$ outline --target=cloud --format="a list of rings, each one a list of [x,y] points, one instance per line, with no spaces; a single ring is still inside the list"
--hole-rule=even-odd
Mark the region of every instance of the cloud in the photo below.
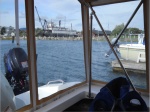
[[[50,22],[51,20],[55,22],[58,26],[58,22],[60,19],[63,26],[70,27],[71,23],[73,27],[78,30],[82,30],[82,24],[81,11],[81,7],[80,3],[76,0],[54,0],[52,3],[52,0],[36,0],[34,1],[36,8],[37,6],[38,12],[39,14],[42,19],[45,19]],[[121,3],[109,5],[106,5],[98,7],[94,7],[95,10],[97,15],[99,18],[102,24],[105,29],[113,30],[115,26],[120,24],[123,23],[125,24],[128,20],[131,15],[137,6],[139,2],[135,1],[133,2],[125,3]],[[2,13],[1,14],[2,21],[1,23],[6,26],[15,25],[15,18],[14,1],[12,0],[0,0],[2,1],[1,4],[2,7],[0,8]],[[19,16],[20,20],[19,21],[20,27],[24,26],[26,25],[25,18],[25,5],[24,0],[19,0]],[[141,7],[139,11],[137,14],[134,18],[129,26],[132,27],[132,26],[137,27],[141,29],[143,28],[142,9]],[[37,13],[35,11],[35,26],[37,27],[41,27],[38,17]],[[101,30],[100,29],[97,23],[94,18],[93,25],[93,27],[99,30]],[[10,5],[7,4],[9,3]],[[6,21],[7,19],[7,23]]]
[[[0,14],[9,14],[9,11],[0,11]]]
[[[42,16],[46,16],[44,17],[47,18],[48,22],[49,21],[53,20],[52,21],[56,22],[57,26],[58,25],[58,21],[61,20],[62,24],[67,27],[70,27],[71,22],[73,24],[78,24],[75,22],[80,22],[81,24],[81,14],[80,3],[78,1],[74,0],[73,1],[71,0],[64,0],[62,3],[62,0],[55,0],[55,2],[52,2],[48,0],[45,0],[45,1],[41,3],[41,0],[36,0],[35,2],[35,6],[37,7],[39,14],[41,17],[42,19]],[[35,14],[35,15],[37,19],[37,14]]]
[[[133,2],[125,3],[121,3],[109,5],[105,6],[95,7],[96,13],[104,28],[107,29],[112,30],[116,27],[114,26],[124,23],[125,25],[133,13],[139,3],[139,2],[135,1]],[[142,7],[141,7],[129,25],[129,27],[139,27],[137,28],[143,29],[143,23],[142,14],[143,12]],[[99,26],[96,25],[97,22],[95,20],[94,22],[95,27],[99,29]],[[133,23],[137,23],[138,24],[133,24]],[[137,22],[138,21],[140,22]]]
[[[80,9],[78,9],[80,4],[77,2],[79,1],[65,0],[63,3],[62,0],[57,0],[54,2],[48,1],[50,0],[45,0],[45,2],[39,3],[42,1],[38,0],[36,2],[35,0],[35,5],[37,6],[39,14],[42,15],[46,15],[50,18],[54,18],[52,19],[56,18],[56,16],[66,17],[68,18],[69,16],[73,16],[75,13],[76,15],[77,9],[80,11]]]
[[[20,12],[19,14],[19,18],[24,18],[25,19],[26,18],[25,13],[26,12]]]

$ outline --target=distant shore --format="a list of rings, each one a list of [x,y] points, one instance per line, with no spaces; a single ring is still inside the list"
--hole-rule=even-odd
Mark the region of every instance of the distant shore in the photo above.
[[[42,37],[38,36],[40,37],[35,37],[37,41],[38,40],[70,40],[74,41],[79,40],[83,40],[83,37]],[[122,37],[118,40],[125,42],[132,42],[130,41],[134,42],[137,42],[138,40],[138,38],[136,37]],[[98,36],[96,37],[92,37],[92,40],[95,41],[105,41],[106,40],[104,36]],[[12,40],[12,37],[8,37],[0,36],[0,40]],[[20,40],[25,40],[28,38],[24,36],[25,37],[20,37]],[[116,37],[114,36],[109,36],[107,37],[111,40]]]

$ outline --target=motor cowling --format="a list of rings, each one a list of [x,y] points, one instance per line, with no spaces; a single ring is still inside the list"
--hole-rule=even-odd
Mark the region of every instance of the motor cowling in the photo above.
[[[16,48],[10,49],[8,53],[4,55],[4,60],[5,70],[6,74],[5,75],[8,81],[13,88],[15,95],[25,91],[28,90],[28,83],[27,79],[28,73],[28,60],[26,52],[21,48],[17,47],[19,48]]]

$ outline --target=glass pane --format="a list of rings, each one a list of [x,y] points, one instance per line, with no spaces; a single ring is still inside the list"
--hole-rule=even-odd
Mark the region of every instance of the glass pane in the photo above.
[[[137,13],[119,40],[118,44],[119,45],[115,47],[115,50],[123,63],[123,66],[129,69],[125,69],[127,70],[132,82],[135,86],[136,87],[144,89],[146,88],[146,77],[145,56],[145,46],[143,43],[144,33],[143,12],[143,6],[141,6]],[[116,58],[113,53],[109,55],[109,52],[108,54],[110,48],[102,32],[97,24],[97,23],[94,19],[93,34],[93,41],[92,46],[93,44],[92,57],[92,71],[93,79],[101,81],[108,82],[113,79],[117,77],[125,77],[125,74],[121,70],[120,66],[118,69],[118,63]],[[96,7],[95,9],[98,16],[100,20],[111,43],[115,40],[112,39],[117,38],[117,37],[122,29],[123,29],[129,19],[139,3],[139,1],[133,1],[135,2],[125,3],[115,4],[106,6]],[[105,56],[106,54],[110,56]]]
[[[55,0],[55,2],[52,2],[48,0],[43,1],[41,0],[35,0],[35,7],[36,5],[35,14],[35,24],[36,38],[37,64],[38,86],[39,99],[41,99],[57,92],[61,90],[65,89],[81,82],[85,81],[84,57],[83,50],[83,43],[81,35],[81,31],[82,27],[81,22],[81,13],[80,3],[77,1],[72,1],[66,0],[63,2],[60,0]],[[43,32],[42,28],[41,24],[44,25],[44,30]],[[38,21],[40,17],[41,21]]]
[[[0,65],[1,73],[0,75],[4,75],[7,80],[8,81],[12,91],[12,95],[14,94],[15,96],[13,100],[14,103],[16,107],[16,110],[20,108],[30,104],[30,99],[29,82],[28,63],[27,47],[26,32],[26,27],[25,8],[25,4],[24,0],[18,0],[18,2],[13,0],[4,0],[6,1],[1,1],[1,5],[0,10],[1,8],[0,24],[1,22],[0,31],[1,40],[0,49],[1,53],[0,54]],[[17,22],[16,22],[15,13],[15,5],[17,8],[17,3],[18,5],[18,18]],[[18,23],[18,27],[16,27],[16,23],[17,23]],[[19,43],[20,46],[19,47],[17,43]],[[19,41],[16,40],[18,39]]]

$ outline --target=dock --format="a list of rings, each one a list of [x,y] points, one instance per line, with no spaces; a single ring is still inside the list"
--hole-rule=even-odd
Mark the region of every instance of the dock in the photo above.
[[[121,61],[125,69],[128,71],[140,73],[146,73],[146,63],[139,63],[127,60],[125,60],[121,59]],[[112,61],[111,65],[112,64],[113,71],[123,71],[120,65],[117,60],[113,60],[115,61]]]

